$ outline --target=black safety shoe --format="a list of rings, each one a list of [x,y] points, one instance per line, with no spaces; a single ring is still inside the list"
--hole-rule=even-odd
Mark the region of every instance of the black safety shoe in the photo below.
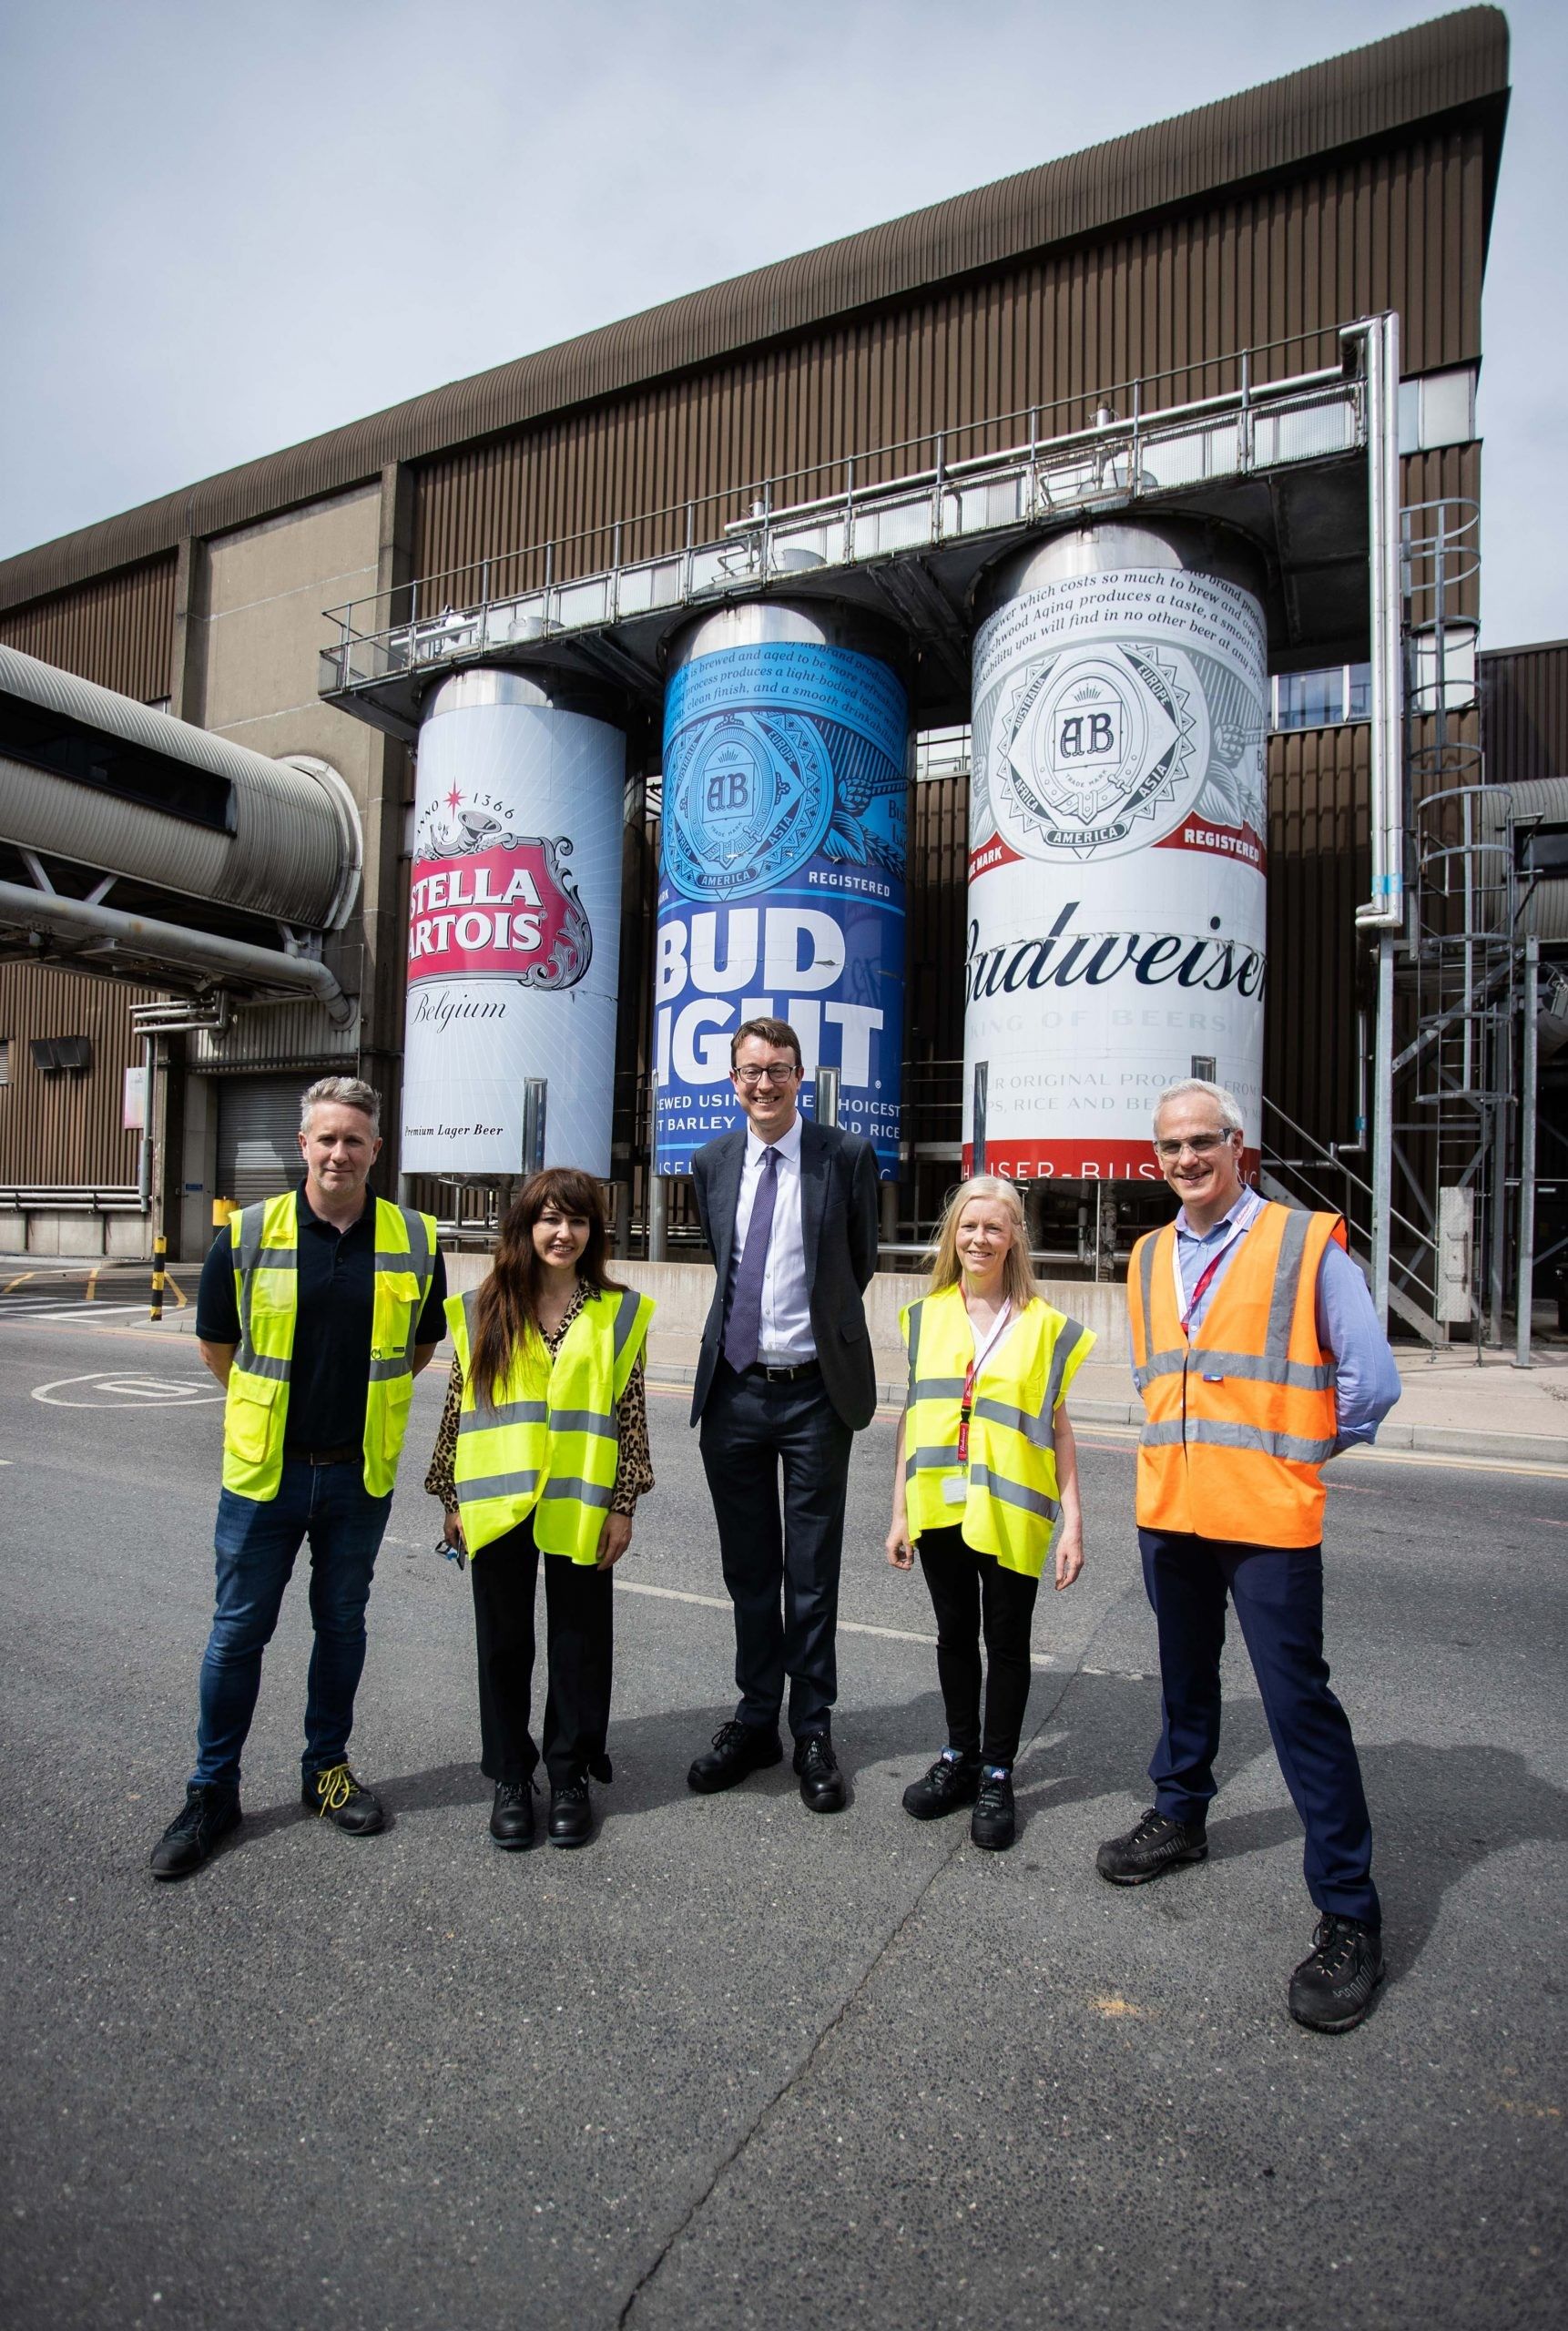
[[[732,1786],[754,1770],[779,1763],[784,1751],[777,1729],[745,1725],[735,1719],[723,1724],[713,1736],[712,1747],[694,1761],[687,1773],[688,1786],[697,1793],[714,1793]]]
[[[970,1836],[974,1846],[990,1850],[1005,1850],[1013,1844],[1016,1832],[1014,1801],[1011,1774],[993,1772],[983,1775],[972,1817]]]
[[[192,1873],[205,1862],[220,1838],[241,1822],[241,1808],[237,1790],[220,1784],[188,1784],[184,1807],[164,1831],[151,1854],[151,1870],[156,1878],[172,1879]]]
[[[1202,1825],[1182,1823],[1150,1807],[1129,1833],[1102,1844],[1095,1858],[1098,1873],[1114,1885],[1133,1886],[1152,1880],[1174,1867],[1204,1861],[1207,1853],[1207,1830]]]
[[[589,1786],[585,1777],[552,1788],[548,1828],[551,1845],[565,1847],[577,1847],[588,1843],[594,1830]]]
[[[846,1802],[845,1783],[836,1759],[830,1735],[824,1732],[806,1735],[796,1742],[792,1766],[799,1778],[799,1793],[803,1803],[815,1813],[831,1813],[842,1809]]]
[[[1288,1995],[1290,2016],[1307,2029],[1329,2034],[1347,2033],[1363,2020],[1385,1971],[1380,1930],[1356,1920],[1330,1913],[1322,1915],[1315,1930],[1312,1952],[1293,1970]]]
[[[378,1833],[384,1826],[384,1811],[375,1796],[359,1783],[345,1761],[304,1776],[300,1794],[303,1804],[348,1835],[363,1836]]]
[[[503,1781],[496,1783],[489,1828],[490,1837],[498,1847],[506,1850],[523,1850],[533,1845],[535,1833],[533,1783],[526,1781],[516,1783]]]
[[[977,1756],[951,1757],[942,1754],[932,1764],[923,1776],[904,1789],[901,1800],[904,1810],[917,1820],[935,1819],[973,1802],[980,1789],[981,1762]]]

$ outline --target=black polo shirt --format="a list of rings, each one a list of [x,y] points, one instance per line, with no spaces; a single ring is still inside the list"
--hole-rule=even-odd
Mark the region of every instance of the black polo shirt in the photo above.
[[[286,1447],[312,1450],[360,1444],[362,1440],[369,1376],[374,1288],[375,1209],[371,1192],[359,1219],[342,1233],[313,1213],[301,1181],[297,1192],[298,1247],[298,1308],[291,1369]],[[215,1242],[203,1267],[197,1304],[197,1335],[204,1342],[236,1346],[240,1339],[230,1234],[226,1227]],[[416,1346],[438,1343],[444,1333],[445,1263],[438,1251],[429,1291],[415,1334]]]

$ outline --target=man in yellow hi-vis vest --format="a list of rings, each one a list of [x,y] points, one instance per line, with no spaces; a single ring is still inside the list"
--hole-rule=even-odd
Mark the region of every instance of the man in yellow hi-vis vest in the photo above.
[[[413,1378],[429,1361],[443,1332],[444,1271],[432,1218],[372,1196],[366,1179],[381,1148],[376,1093],[358,1078],[321,1078],[302,1095],[299,1145],[307,1169],[302,1185],[237,1212],[207,1258],[198,1300],[197,1330],[203,1360],[227,1389],[222,1486],[216,1530],[217,1610],[201,1668],[197,1763],[182,1808],[152,1852],[154,1876],[174,1878],[195,1870],[239,1819],[240,1756],[256,1705],[263,1657],[300,1543],[310,1541],[313,1646],[307,1689],[302,1794],[305,1804],[349,1835],[370,1835],[383,1827],[382,1807],[350,1770],[346,1754],[365,1651],[365,1613],[409,1413]]]

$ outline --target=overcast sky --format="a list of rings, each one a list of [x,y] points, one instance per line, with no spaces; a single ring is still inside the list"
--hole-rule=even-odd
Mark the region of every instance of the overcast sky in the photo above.
[[[1245,5],[1236,0],[0,0],[0,557],[422,392],[687,291],[1257,83],[1440,13],[1388,0]],[[1485,641],[1493,646],[1568,635],[1568,565],[1560,548],[1568,472],[1561,397],[1568,336],[1560,243],[1568,201],[1568,7],[1524,0],[1511,8],[1513,95],[1488,275],[1481,413],[1485,449]]]

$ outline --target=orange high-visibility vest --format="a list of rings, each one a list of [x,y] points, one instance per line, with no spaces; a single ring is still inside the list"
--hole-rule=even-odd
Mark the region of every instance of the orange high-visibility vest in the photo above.
[[[1146,1528],[1278,1547],[1312,1547],[1320,1542],[1326,1494],[1319,1470],[1333,1451],[1337,1423],[1333,1362],[1317,1340],[1315,1288],[1329,1241],[1347,1244],[1342,1217],[1265,1203],[1239,1240],[1190,1342],[1182,1330],[1175,1270],[1175,1223],[1137,1241],[1129,1265],[1128,1297],[1135,1376],[1146,1412],[1137,1460],[1136,1520]]]

